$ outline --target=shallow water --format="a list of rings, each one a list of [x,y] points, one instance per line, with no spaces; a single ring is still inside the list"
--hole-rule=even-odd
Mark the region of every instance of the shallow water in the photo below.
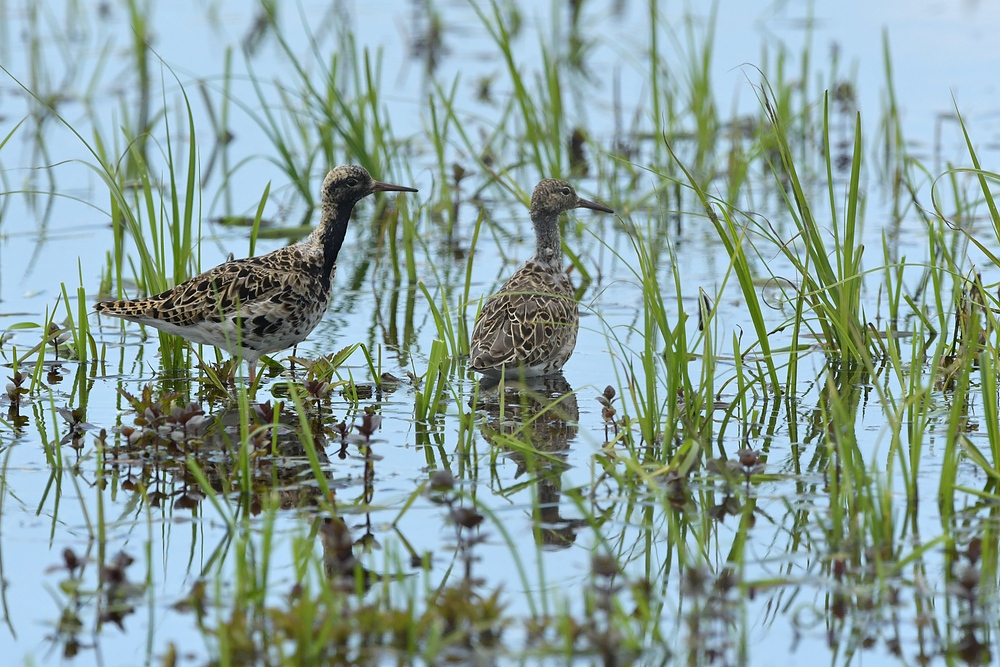
[[[408,575],[396,584],[401,590],[444,579],[461,561],[445,506],[430,493],[415,493],[434,470],[450,470],[487,516],[471,568],[491,589],[501,584],[510,612],[523,617],[564,604],[581,616],[595,550],[612,547],[628,575],[653,582],[664,605],[661,645],[653,641],[646,663],[660,664],[664,645],[684,655],[700,638],[728,663],[789,664],[820,654],[830,661],[893,664],[942,654],[963,638],[948,601],[927,612],[944,594],[944,560],[938,549],[926,552],[922,581],[907,581],[900,605],[877,606],[871,617],[830,613],[834,554],[802,524],[823,521],[829,462],[820,451],[826,359],[818,352],[802,362],[791,419],[773,403],[763,401],[745,442],[733,427],[719,447],[765,449],[769,478],[734,496],[755,509],[700,524],[713,551],[699,554],[699,536],[689,535],[687,550],[665,542],[689,507],[670,509],[638,490],[630,496],[601,476],[606,429],[597,397],[607,384],[618,386],[643,345],[636,321],[643,298],[624,221],[582,213],[566,224],[567,240],[593,278],[582,299],[583,320],[577,350],[565,370],[565,386],[543,388],[549,397],[566,394],[576,409],[531,423],[531,442],[552,457],[543,466],[490,441],[489,428],[517,432],[530,408],[501,417],[499,404],[481,402],[471,451],[464,451],[461,423],[477,384],[458,370],[452,375],[447,410],[430,432],[415,421],[412,384],[354,403],[338,389],[324,403],[323,424],[360,422],[362,408],[375,405],[383,418],[367,458],[353,444],[340,459],[335,436],[327,435],[325,473],[355,540],[370,531],[375,547],[362,560],[373,571]],[[99,601],[84,597],[75,664],[157,664],[169,645],[201,665],[213,654],[191,614],[174,608],[203,577],[221,600],[233,593],[214,568],[231,571],[233,536],[211,502],[184,509],[184,473],[175,461],[122,456],[116,478],[101,491],[90,430],[74,475],[75,452],[63,445],[64,469],[47,464],[43,444],[58,443],[68,428],[53,408],[86,406],[86,422],[110,432],[134,418],[117,389],[136,394],[160,373],[156,334],[91,318],[105,362],[83,366],[67,361],[21,409],[25,424],[1,426],[0,577],[3,581],[0,645],[16,664],[61,662],[70,632],[54,630],[68,597],[60,588],[64,548],[94,560],[123,550],[137,561],[127,568],[128,580],[149,582],[118,630],[107,623],[97,632]],[[994,61],[1000,54],[991,30],[1000,9],[985,3],[842,3],[838,6],[748,8],[744,2],[719,3],[711,83],[724,118],[758,110],[753,87],[782,52],[795,72],[806,44],[812,44],[806,96],[821,105],[820,91],[850,76],[866,131],[876,132],[885,98],[882,32],[890,37],[895,88],[912,154],[934,169],[969,160],[952,114],[958,104],[987,164],[996,160]],[[420,188],[404,205],[420,210],[417,275],[437,300],[443,289],[459,294],[480,203],[488,216],[475,251],[467,319],[471,325],[478,296],[489,294],[534,247],[525,206],[483,174],[474,171],[463,184],[453,240],[431,215],[441,189],[426,100],[434,85],[456,85],[461,120],[470,135],[488,134],[510,89],[499,56],[470,5],[448,2],[433,7],[443,21],[444,50],[432,72],[411,45],[429,25],[422,3],[393,2],[380,6],[316,3],[282,6],[281,33],[307,59],[306,34],[322,35],[320,53],[331,54],[342,29],[380,58],[380,108],[405,156],[377,178]],[[153,107],[164,108],[175,139],[187,132],[179,81],[191,100],[205,185],[196,208],[202,226],[201,267],[247,253],[247,232],[211,222],[222,215],[253,215],[266,183],[272,186],[264,217],[281,226],[297,226],[308,210],[275,160],[273,145],[248,115],[263,112],[238,49],[255,18],[243,3],[157,4],[149,21],[158,62],[151,65]],[[95,295],[113,242],[107,194],[84,144],[55,119],[27,120],[0,152],[6,194],[0,207],[0,327],[45,320],[64,285]],[[35,107],[16,83],[59,100],[58,113],[88,140],[91,118],[120,155],[126,147],[113,128],[136,114],[139,102],[127,9],[117,5],[49,3],[37,9],[6,7],[0,55],[9,74],[0,91],[0,138]],[[365,201],[349,232],[329,314],[296,355],[308,360],[360,341],[381,356],[381,370],[400,378],[424,374],[437,327],[423,294],[393,279],[388,249],[375,247],[371,201]],[[594,145],[608,147],[651,114],[644,58],[635,52],[648,41],[648,9],[644,3],[586,3],[580,31],[590,47],[582,71],[565,71],[567,117],[588,130]],[[292,545],[304,539],[323,549],[305,454],[296,450],[258,473],[281,494],[267,588],[282,600],[298,581]],[[690,335],[695,336],[699,286],[715,294],[727,279],[729,261],[710,224],[685,202],[680,227],[657,265],[665,288],[679,275]],[[872,267],[880,265],[883,233],[891,256],[919,263],[928,254],[924,225],[912,211],[892,222],[873,146],[866,174],[865,243]],[[607,202],[640,229],[675,228],[675,218],[646,197],[661,179],[642,171],[631,189],[591,145],[591,176],[576,179],[583,195]],[[843,377],[860,406],[854,426],[864,455],[877,462],[889,447],[883,410],[869,389],[874,382],[901,394],[898,378]],[[566,37],[565,11],[522,2],[516,57],[531,70],[542,43],[550,47]],[[230,142],[211,172],[212,126],[198,87],[203,81],[218,113],[226,51],[234,46]],[[679,560],[702,564],[715,583],[737,549],[745,550],[740,580],[756,583],[744,600],[734,590],[679,575]],[[274,95],[291,71],[272,34],[264,36],[249,64]],[[893,525],[897,542],[916,546],[943,533],[935,496],[927,493],[912,525]],[[720,354],[730,354],[733,332],[753,330],[731,278],[720,295]],[[659,39],[667,62],[684,63],[686,11],[670,3]],[[760,175],[740,206],[788,227],[775,186]],[[920,473],[934,480],[940,467],[935,438],[942,437],[949,398],[939,394],[941,426],[931,428]],[[143,466],[164,471],[152,488],[166,494],[158,504],[127,488],[127,470],[140,477]],[[698,508],[727,507],[724,486],[706,479],[691,489]],[[38,343],[38,329],[14,329],[2,348],[8,362]],[[884,316],[877,274],[866,279],[866,314]],[[507,175],[525,193],[543,174],[522,163]],[[372,382],[362,354],[355,354],[341,376]],[[986,482],[980,467],[964,465],[959,483],[976,490]],[[445,164],[476,165],[454,137]],[[514,627],[504,637],[515,652],[527,642],[525,631]],[[476,98],[481,77],[493,77],[491,102]],[[328,167],[321,156],[310,165],[314,190]],[[500,161],[518,164],[520,149],[502,143]],[[428,574],[409,565],[413,555],[432,555]],[[102,542],[89,539],[100,512],[107,532]],[[889,596],[873,574],[871,589],[849,595]],[[987,284],[997,272],[970,251]],[[267,511],[251,523],[250,541],[258,542]],[[779,275],[785,270],[776,254],[758,258]],[[708,19],[696,13],[691,20],[700,41]],[[280,247],[284,240],[261,240],[257,253]],[[152,154],[160,154],[166,141],[160,124]],[[784,303],[768,316],[783,322],[790,308]],[[987,451],[985,429],[968,437]],[[264,402],[281,384],[275,380],[257,397]],[[97,572],[90,566],[83,585],[96,587]],[[230,466],[224,449],[208,460]],[[972,494],[956,504],[978,511]],[[732,378],[734,366],[720,365],[720,378]],[[940,625],[925,633],[924,615]],[[353,161],[343,148],[335,161]],[[854,111],[833,118],[847,124]]]

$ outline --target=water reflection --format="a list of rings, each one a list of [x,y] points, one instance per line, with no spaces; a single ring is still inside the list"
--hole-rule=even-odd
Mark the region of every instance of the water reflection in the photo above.
[[[562,492],[562,475],[569,467],[567,457],[571,442],[576,438],[579,418],[577,397],[563,375],[497,383],[481,382],[476,408],[485,413],[487,419],[479,424],[482,435],[490,444],[503,450],[506,457],[516,463],[515,481],[527,473],[531,474],[530,481],[512,486],[504,491],[505,495],[522,491],[535,484],[535,500],[533,506],[533,534],[536,544],[554,549],[564,549],[575,542],[578,529],[587,521],[563,517],[559,511]]]
[[[307,436],[295,411],[286,409],[284,402],[257,404],[248,407],[249,415],[237,407],[226,407],[214,415],[206,414],[208,408],[197,402],[181,403],[178,393],[168,392],[156,397],[149,384],[136,396],[122,392],[133,408],[132,424],[118,427],[120,438],[104,443],[105,461],[112,479],[127,491],[140,491],[152,507],[169,503],[180,509],[194,509],[204,497],[195,474],[187,467],[190,459],[196,463],[214,491],[222,494],[251,490],[248,509],[255,515],[261,510],[264,494],[270,494],[282,509],[319,505],[321,492],[309,461],[310,440],[320,467],[325,468],[330,461],[326,451],[331,437],[339,438],[343,455],[347,445],[347,426],[332,424],[322,418],[324,412],[318,405],[308,405]],[[333,484],[332,472],[325,475],[327,487]],[[103,430],[99,439],[104,441],[107,433]],[[245,453],[247,466],[241,461]]]
[[[392,576],[382,575],[365,567],[354,555],[354,548],[357,544],[367,551],[371,548],[374,538],[370,522],[370,517],[366,514],[365,533],[362,538],[355,540],[350,529],[342,517],[336,516],[316,519],[316,527],[322,549],[324,573],[331,587],[344,592],[366,592],[376,583],[387,578],[401,578],[406,575],[396,575]]]

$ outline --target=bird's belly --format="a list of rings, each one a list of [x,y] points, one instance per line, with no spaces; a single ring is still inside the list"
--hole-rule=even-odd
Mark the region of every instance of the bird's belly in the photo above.
[[[126,319],[159,329],[164,332],[182,337],[194,343],[216,346],[233,355],[256,356],[273,353],[293,346],[304,340],[315,328],[323,318],[329,302],[328,298],[313,303],[311,307],[289,309],[268,307],[263,304],[250,304],[243,314],[230,313],[219,319],[206,320],[180,325],[163,320],[141,317],[127,317]]]
[[[322,320],[329,303],[329,297],[313,303],[307,307],[293,309],[289,312],[274,316],[269,326],[262,327],[262,332],[255,325],[258,317],[273,317],[264,313],[249,316],[243,328],[243,347],[252,349],[265,354],[282,350],[294,346],[306,339]]]
[[[224,349],[231,354],[235,354],[238,347],[237,343],[239,336],[235,323],[229,320],[215,321],[202,321],[191,324],[179,325],[160,320],[150,321],[134,318],[128,318],[167,333],[179,336],[195,343],[211,345]]]

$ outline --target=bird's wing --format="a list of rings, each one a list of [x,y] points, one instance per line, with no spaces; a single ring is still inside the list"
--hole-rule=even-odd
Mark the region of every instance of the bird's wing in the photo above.
[[[499,291],[485,302],[474,328],[470,350],[470,364],[473,369],[486,369],[518,363],[533,365],[541,362],[557,352],[574,332],[577,310],[576,301],[569,295],[554,291],[551,276],[540,277],[535,274],[519,270]]]
[[[157,320],[180,326],[187,326],[206,321],[219,321],[236,317],[246,317],[255,310],[254,305],[269,299],[283,289],[295,277],[273,262],[262,261],[264,257],[229,261],[159,294],[134,300],[104,302],[96,306],[99,311],[131,319]]]

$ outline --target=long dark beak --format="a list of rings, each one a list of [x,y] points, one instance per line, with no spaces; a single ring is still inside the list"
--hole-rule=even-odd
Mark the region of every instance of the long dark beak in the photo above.
[[[576,208],[585,208],[606,213],[614,213],[614,210],[602,204],[592,201],[579,198],[576,204]]]
[[[384,191],[403,192],[419,192],[415,188],[390,184],[381,182],[375,181],[373,188],[374,192]]]

